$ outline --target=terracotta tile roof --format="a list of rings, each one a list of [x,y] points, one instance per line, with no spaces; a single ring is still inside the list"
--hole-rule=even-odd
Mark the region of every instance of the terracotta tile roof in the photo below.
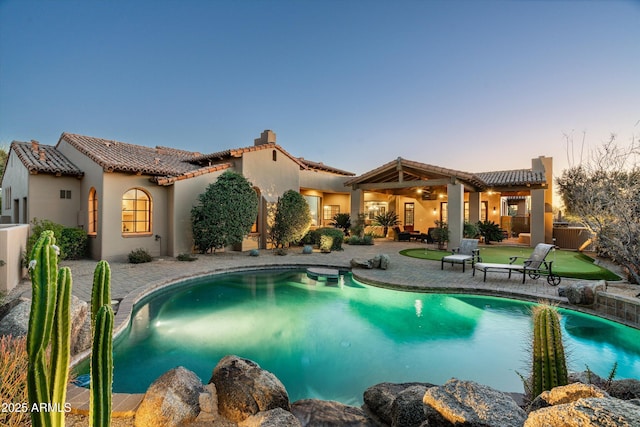
[[[346,171],[326,165],[321,162],[315,162],[302,158],[298,158],[298,160],[306,165],[308,169],[324,171],[346,176],[355,176],[355,173]]]
[[[276,143],[268,143],[264,144],[256,145],[251,146],[221,151],[213,153],[196,156],[189,161],[200,164],[204,164],[218,162],[234,158],[241,157],[245,153],[258,151],[266,149],[277,149],[299,165],[301,169],[307,169],[307,166],[297,158],[293,156]]]
[[[98,164],[107,172],[122,172],[139,173],[157,176],[178,176],[195,170],[199,167],[189,162],[200,153],[191,152],[163,147],[154,148],[98,138],[68,133],[63,133],[58,143],[65,141]]]
[[[487,186],[492,187],[509,186],[538,185],[546,183],[545,171],[538,171],[530,169],[521,169],[519,170],[511,170],[490,172],[478,173],[476,175],[485,182]]]
[[[177,181],[191,178],[209,173],[226,169],[232,167],[231,163],[216,164],[218,165],[209,166],[201,168],[176,176],[153,177],[151,181],[163,186],[167,186],[172,184]]]
[[[12,141],[9,152],[13,151],[30,173],[42,173],[58,175],[82,177],[84,173],[60,152],[53,146],[41,144],[36,141],[28,142]]]

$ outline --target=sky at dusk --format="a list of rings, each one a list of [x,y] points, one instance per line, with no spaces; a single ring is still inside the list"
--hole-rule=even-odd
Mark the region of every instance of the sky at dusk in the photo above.
[[[34,1],[0,0],[0,145],[7,147],[14,139],[55,145],[63,131],[150,146],[163,145],[206,153],[251,145],[264,129],[273,129],[281,146],[292,154],[360,174],[399,157],[468,172],[528,168],[532,157],[553,156],[555,176],[568,166],[566,135],[573,139],[576,159],[584,136],[587,149],[607,140],[612,132],[625,144],[640,133],[640,1],[250,1]]]

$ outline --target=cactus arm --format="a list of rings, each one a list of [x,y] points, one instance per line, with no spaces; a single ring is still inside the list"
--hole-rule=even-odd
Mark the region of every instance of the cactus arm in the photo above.
[[[110,293],[111,271],[108,262],[101,260],[96,266],[94,273],[91,303],[91,313],[92,327],[95,323],[95,318],[99,309],[104,305],[110,305],[111,301]]]
[[[110,305],[104,305],[97,311],[93,341],[91,365],[90,406],[90,414],[89,425],[97,427],[106,427],[110,426],[111,414],[111,400],[113,369],[112,336],[114,317],[114,313]]]
[[[532,398],[546,390],[550,390],[557,386],[568,384],[568,373],[566,363],[566,357],[562,340],[561,326],[557,310],[554,307],[542,305],[534,309],[534,330],[532,384]]]
[[[68,368],[70,360],[70,345],[71,333],[70,306],[72,281],[71,272],[68,267],[59,269],[57,293],[57,301],[52,338],[51,353],[51,374],[52,386],[50,402],[60,410],[52,412],[54,426],[64,426],[64,413],[62,409],[65,403],[69,369]]]
[[[46,367],[46,348],[50,338],[56,301],[57,273],[57,254],[54,247],[55,239],[52,231],[44,231],[34,246],[31,255],[30,270],[32,286],[32,299],[27,337],[27,352],[29,361],[27,375],[27,386],[30,405],[49,402],[50,391],[48,375]],[[31,416],[34,427],[51,426],[51,420],[46,412],[32,411]]]

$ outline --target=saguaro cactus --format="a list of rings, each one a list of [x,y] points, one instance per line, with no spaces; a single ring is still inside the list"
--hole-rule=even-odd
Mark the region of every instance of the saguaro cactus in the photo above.
[[[555,307],[544,304],[534,307],[533,314],[533,361],[532,384],[532,398],[534,398],[546,390],[550,390],[554,387],[568,384],[568,374],[566,364],[566,358],[562,338],[559,315]]]
[[[64,426],[64,413],[70,354],[70,320],[71,272],[67,267],[57,270],[59,249],[55,245],[55,239],[52,231],[47,230],[42,232],[32,251],[29,267],[32,285],[32,300],[27,338],[27,351],[29,360],[27,376],[28,395],[31,409],[35,404],[39,409],[43,403],[48,405],[47,410],[37,410],[31,411],[32,422],[35,427],[46,426]],[[47,364],[46,351],[51,341],[51,361]]]
[[[105,261],[100,261],[95,268],[92,295],[92,318],[93,340],[91,361],[90,390],[90,415],[89,420],[90,426],[103,427],[109,427],[111,420],[113,367],[112,336],[114,317],[114,313],[111,307],[110,288],[111,273],[109,264]]]

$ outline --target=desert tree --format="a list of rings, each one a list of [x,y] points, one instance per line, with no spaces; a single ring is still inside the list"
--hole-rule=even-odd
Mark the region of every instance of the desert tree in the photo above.
[[[230,171],[226,171],[213,183],[208,186],[205,192],[198,196],[198,204],[192,208],[191,215],[194,244],[201,253],[205,253],[212,249],[214,251],[223,247],[241,242],[249,234],[258,214],[258,197],[250,182],[245,177],[238,173]]]
[[[640,153],[635,135],[628,146],[619,145],[613,135],[610,139],[597,148],[585,159],[563,171],[561,176],[555,180],[569,218],[581,224],[591,232],[597,251],[625,268],[629,275],[629,279],[640,284],[640,167],[637,161]]]

